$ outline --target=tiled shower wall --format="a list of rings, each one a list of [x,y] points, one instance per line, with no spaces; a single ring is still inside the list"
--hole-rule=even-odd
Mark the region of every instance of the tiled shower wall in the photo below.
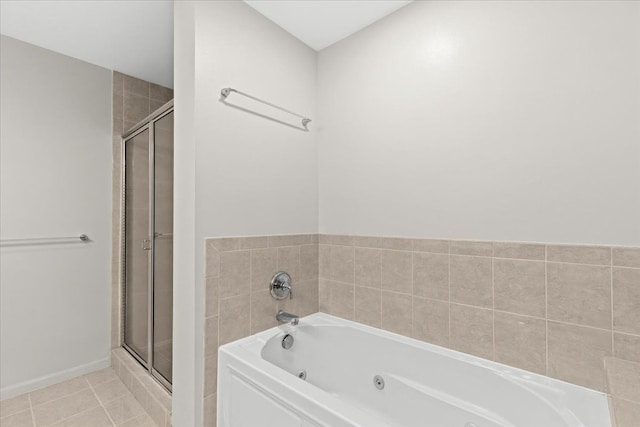
[[[156,381],[151,377],[146,369],[141,365],[123,348],[112,349],[111,356],[112,367],[126,388],[140,404],[144,410],[154,422],[157,427],[171,427],[172,423],[171,413],[172,407],[171,395]]]
[[[120,260],[122,242],[121,238],[122,180],[122,150],[121,139],[123,134],[154,111],[173,98],[173,90],[114,71],[113,76],[113,135],[112,140],[113,150],[112,199],[112,234],[111,293],[112,297],[111,330],[112,365],[125,385],[159,426],[169,426],[171,422],[171,398],[127,352],[120,348],[122,340],[122,324],[121,303],[122,299],[121,266]],[[159,133],[161,145],[168,140]],[[146,294],[143,300],[146,305]],[[146,270],[146,265],[141,268]]]
[[[640,248],[554,245],[321,235],[319,239],[320,276],[319,307],[321,311],[457,350],[599,390],[605,390],[604,357],[611,356],[640,363]]]
[[[120,259],[121,239],[121,209],[122,197],[121,164],[122,160],[121,137],[128,130],[151,113],[173,98],[173,90],[168,88],[114,71],[113,76],[113,139],[112,210],[112,249],[111,276],[112,304],[111,327],[111,348],[120,348],[122,328],[120,311],[121,291],[120,275],[121,269]]]
[[[216,425],[217,350],[219,346],[277,325],[275,314],[280,309],[302,316],[318,312],[318,236],[314,234],[206,239],[205,329],[204,346],[205,355],[204,398],[204,426],[209,427]],[[269,284],[274,274],[281,270],[287,271],[291,276],[294,286],[292,299],[277,301],[272,298],[269,291]]]

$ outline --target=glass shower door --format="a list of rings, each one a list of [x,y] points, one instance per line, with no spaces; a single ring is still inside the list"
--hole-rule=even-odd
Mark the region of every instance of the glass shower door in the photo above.
[[[151,258],[150,225],[150,205],[149,194],[150,172],[150,153],[149,130],[146,129],[125,142],[125,186],[124,190],[125,200],[125,230],[126,234],[124,251],[125,277],[124,305],[126,324],[124,338],[124,342],[143,362],[147,362],[149,357],[149,336],[148,332],[149,312],[150,277],[149,264]]]
[[[173,105],[167,104],[127,134],[124,139],[124,252],[123,273],[124,333],[123,346],[148,370],[151,375],[167,388],[171,389],[172,376],[173,240]]]
[[[154,122],[154,150],[155,172],[154,187],[155,215],[154,254],[153,267],[154,271],[153,354],[153,368],[170,383],[172,376],[172,320],[173,290],[172,283],[173,271],[172,267],[173,239],[173,111]]]

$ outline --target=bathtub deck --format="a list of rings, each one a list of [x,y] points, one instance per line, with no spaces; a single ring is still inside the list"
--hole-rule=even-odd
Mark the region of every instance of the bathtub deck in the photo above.
[[[41,427],[45,426],[68,427],[157,427],[155,423],[121,381],[112,368],[102,370],[9,399],[0,402],[0,427]]]

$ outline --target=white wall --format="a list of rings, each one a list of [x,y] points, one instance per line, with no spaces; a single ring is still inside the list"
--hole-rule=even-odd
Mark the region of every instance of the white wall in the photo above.
[[[311,132],[305,132],[226,106],[219,101],[221,88],[230,86],[315,119],[316,53],[241,1],[196,2],[196,18],[195,123],[197,146],[196,169],[197,175],[196,194],[199,234],[207,237],[315,232],[317,228],[318,209],[317,192],[317,161],[314,123],[310,125]],[[286,119],[271,108],[264,108],[233,93],[228,101],[280,118]],[[301,120],[294,118],[290,123],[299,124]]]
[[[640,81],[638,4],[618,2],[416,2],[359,33],[317,54],[240,1],[186,1],[175,3],[176,102],[174,372],[173,418],[176,425],[202,425],[203,250],[205,237],[313,232],[343,233],[563,242],[640,244]],[[305,133],[219,103],[219,90],[229,85],[312,117],[311,133]],[[256,105],[232,94],[228,101],[265,112]]]
[[[173,1],[140,1],[0,1],[0,24],[2,34],[103,67],[119,71],[125,74],[168,87],[173,87]]]
[[[202,383],[181,378],[181,372],[195,372],[195,378],[202,378],[203,296],[203,267],[204,239],[208,237],[316,232],[318,223],[317,150],[314,123],[310,124],[311,132],[305,132],[219,103],[221,88],[229,86],[315,118],[316,53],[241,1],[176,2],[175,90],[176,96],[176,202],[175,211],[178,216],[182,200],[189,206],[195,199],[195,211],[176,218],[176,251],[194,242],[195,249],[195,283],[189,271],[175,272],[174,279],[177,300],[174,315],[174,387],[189,387],[188,396],[201,396]],[[173,416],[175,425],[194,425],[200,425],[201,400],[190,401],[176,394]],[[286,120],[290,118],[231,94],[229,102]],[[193,238],[178,240],[179,221],[195,225]],[[181,184],[195,183],[195,194]],[[191,266],[192,260],[186,255],[181,262]],[[189,366],[180,366],[179,361],[189,358]],[[181,318],[180,311],[196,317]],[[195,162],[195,178],[191,176],[194,169],[187,166]]]
[[[318,95],[321,126],[319,141],[320,189],[320,232],[478,239],[640,245],[640,2],[436,2],[418,1],[318,54]]]
[[[195,315],[200,303],[196,296],[196,290],[201,283],[196,280],[201,275],[202,267],[196,268],[196,253],[203,251],[202,244],[196,246],[195,233],[195,140],[194,136],[195,38],[195,1],[176,1],[174,5],[174,88],[174,183],[174,243],[173,272],[173,329],[172,418],[174,426],[200,426],[202,422],[202,395],[203,373],[202,359],[203,333],[202,316]],[[203,291],[198,289],[198,297],[202,297]]]
[[[86,244],[81,243],[1,248],[0,378],[2,398],[109,365],[110,329],[111,155],[111,71],[6,37],[1,36],[1,145],[0,214],[2,239],[32,237],[88,234],[93,241]]]

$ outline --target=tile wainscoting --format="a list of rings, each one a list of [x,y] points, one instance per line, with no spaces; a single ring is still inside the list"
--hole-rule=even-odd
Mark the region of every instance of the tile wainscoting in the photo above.
[[[599,390],[605,390],[604,357],[614,357],[640,362],[640,248],[550,245],[521,243],[483,242],[325,235],[319,235],[319,309],[325,312],[506,364]]]
[[[205,325],[204,348],[205,355],[204,380],[204,425],[208,427],[216,425],[217,352],[219,346],[277,325],[275,314],[280,309],[302,316],[318,312],[318,236],[314,234],[292,235],[207,239],[205,245],[205,278]],[[286,271],[292,276],[294,298],[280,301],[273,300],[268,288],[273,275],[280,270]]]
[[[324,312],[534,372],[610,393],[618,427],[640,426],[640,248],[394,238],[335,235],[319,235],[319,309]]]
[[[217,347],[222,344],[274,326],[278,307],[302,316],[320,311],[534,372],[610,393],[621,420],[639,420],[640,396],[629,392],[621,397],[611,393],[611,366],[640,366],[640,248],[376,237],[322,234],[208,239],[206,243],[205,398],[205,426],[215,426]],[[273,274],[280,269],[290,272],[294,283],[294,299],[279,303],[270,298],[268,284]],[[640,377],[616,375],[620,389],[640,390]],[[618,420],[620,427],[631,424]]]

